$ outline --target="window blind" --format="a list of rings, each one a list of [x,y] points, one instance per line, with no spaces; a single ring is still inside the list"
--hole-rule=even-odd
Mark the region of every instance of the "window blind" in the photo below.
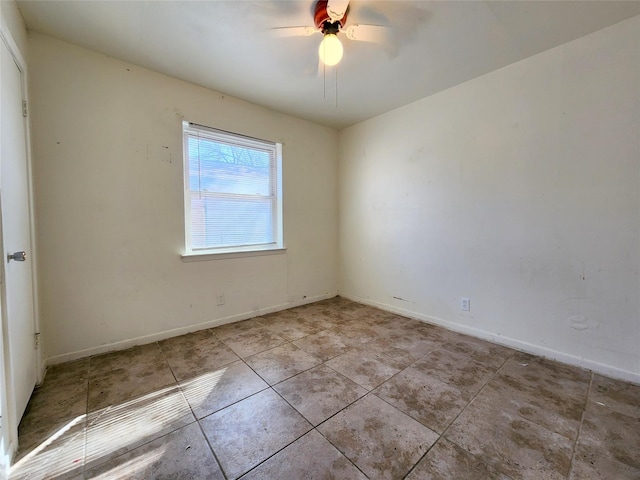
[[[188,250],[195,251],[255,246],[276,246],[278,242],[278,193],[277,144],[198,126],[188,123],[184,129],[185,154],[186,158],[185,193]]]

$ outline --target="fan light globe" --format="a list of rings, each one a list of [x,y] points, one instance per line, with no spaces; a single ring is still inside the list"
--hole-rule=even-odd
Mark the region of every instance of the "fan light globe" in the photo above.
[[[328,66],[333,66],[339,63],[343,55],[343,47],[338,37],[334,34],[326,34],[323,39],[319,47],[319,56],[321,61]]]

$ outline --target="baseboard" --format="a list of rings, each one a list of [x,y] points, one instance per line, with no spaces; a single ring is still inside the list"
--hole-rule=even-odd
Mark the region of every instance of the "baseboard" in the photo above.
[[[337,295],[337,293],[330,293],[311,297],[307,297],[301,300],[268,307],[259,310],[241,313],[200,323],[125,340],[58,355],[46,358],[44,367],[91,356],[125,349],[154,342],[204,329],[211,328],[287,309],[331,298]]]
[[[508,337],[493,334],[483,330],[462,325],[442,319],[391,305],[341,293],[342,297],[401,315],[444,327],[450,330],[506,346],[514,349],[571,365],[588,369],[599,374],[629,382],[640,384],[640,374],[554,350],[544,347]],[[212,328],[226,324],[244,320],[258,316],[323,300],[334,297],[336,293],[331,293],[308,298],[299,301],[272,306],[256,311],[247,312],[161,332],[157,333],[50,357],[44,360],[44,368],[49,365],[61,363],[99,354],[120,350],[143,344],[150,343],[208,328]]]
[[[587,369],[602,375],[633,383],[640,384],[640,374],[562,352],[501,335],[496,335],[483,330],[462,325],[413,311],[347,294],[339,293],[341,297],[357,302],[365,304],[401,315],[444,327],[450,330],[502,345],[527,353],[539,356],[570,365]]]

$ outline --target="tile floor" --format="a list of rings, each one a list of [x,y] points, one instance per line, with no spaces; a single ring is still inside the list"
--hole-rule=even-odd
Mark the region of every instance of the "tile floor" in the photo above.
[[[142,346],[51,367],[42,386],[35,391],[20,426],[20,450],[10,478],[32,478],[158,478],[283,480],[312,479],[640,479],[640,387],[546,360],[336,297],[333,299]]]

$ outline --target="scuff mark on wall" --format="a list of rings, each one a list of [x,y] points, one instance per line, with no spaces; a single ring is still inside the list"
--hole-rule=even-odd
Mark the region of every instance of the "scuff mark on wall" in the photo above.
[[[397,296],[392,296],[393,299],[394,297],[394,299],[409,303],[415,303],[410,301]]]

